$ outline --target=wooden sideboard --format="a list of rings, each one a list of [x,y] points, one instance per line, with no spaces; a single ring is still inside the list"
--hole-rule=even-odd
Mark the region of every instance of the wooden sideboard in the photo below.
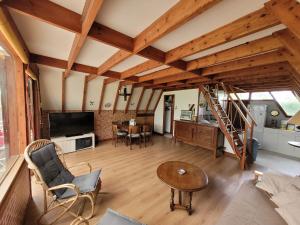
[[[191,145],[198,146],[202,148],[207,149],[213,152],[213,156],[216,157],[216,154],[217,148],[223,146],[224,140],[223,134],[222,133],[217,125],[213,124],[202,123],[187,121],[176,120],[175,123],[175,133],[174,131],[175,141],[177,141],[178,140]]]

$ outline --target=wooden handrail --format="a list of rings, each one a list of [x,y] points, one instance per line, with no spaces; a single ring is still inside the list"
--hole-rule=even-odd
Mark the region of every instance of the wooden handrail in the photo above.
[[[249,116],[253,122],[256,127],[257,125],[257,124],[254,118],[248,109],[236,93],[233,89],[232,86],[228,85],[230,86],[228,86],[230,91],[235,95],[242,107],[246,112],[247,116],[248,114]]]
[[[228,96],[232,103],[235,107],[236,109],[239,113],[241,117],[244,121],[246,126],[248,127],[246,128],[250,128],[251,126],[251,125],[247,119],[242,111],[235,102],[234,100],[228,92],[223,82],[221,82],[221,84],[223,88],[223,89],[228,95]]]

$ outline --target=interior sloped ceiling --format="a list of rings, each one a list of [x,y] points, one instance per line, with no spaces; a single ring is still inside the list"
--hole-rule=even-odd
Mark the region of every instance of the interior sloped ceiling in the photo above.
[[[151,101],[149,105],[149,109],[147,110],[152,111],[153,111],[157,102],[159,97],[160,97],[161,90],[154,90],[154,93]]]
[[[37,54],[43,55],[60,59],[67,59],[69,55],[75,35],[74,33],[65,30],[41,21],[25,15],[16,12],[10,9],[10,12],[30,52]]]
[[[129,96],[128,95],[126,101],[124,100],[124,96],[118,96],[118,101],[116,106],[116,110],[125,110],[126,105],[128,100],[129,100]],[[127,93],[131,93],[132,91],[132,85],[128,85],[126,86],[127,90]],[[125,86],[123,86],[121,90],[121,91],[123,90]]]
[[[142,87],[138,87],[134,89],[134,93],[129,104],[129,110],[136,110],[137,105],[140,95],[141,97]]]
[[[82,108],[83,91],[84,87],[84,83],[85,75],[84,75],[81,73],[77,72],[73,72],[71,76],[68,77],[65,82],[65,109],[68,110],[81,110]]]
[[[162,15],[169,9],[176,4],[179,0],[153,0],[149,1],[133,0],[109,0],[104,2],[100,11],[97,16],[96,21],[109,27],[125,34],[132,37],[135,37],[146,28],[154,21]]]
[[[86,41],[80,52],[79,56],[77,57],[76,62],[79,63],[86,65],[97,67],[102,64],[108,59],[115,53],[120,49],[116,48],[90,39],[86,39]]]
[[[139,109],[141,111],[145,110],[149,100],[152,90],[153,89],[146,89],[141,100],[141,101]]]
[[[153,46],[164,51],[168,51],[185,43],[227,24],[258,9],[262,8],[267,0],[224,0],[212,7],[193,19],[189,21],[172,32],[163,37],[154,43]]]
[[[235,47],[242,44],[271,35],[275,32],[283,29],[287,27],[286,26],[282,24],[275,26],[255,33],[233,41],[228,42],[225,44],[220,45],[212,48],[210,48],[204,51],[202,51],[193,55],[183,58],[184,60],[188,61],[202,57],[216,53],[230,48]]]
[[[62,70],[56,68],[39,65],[40,76],[39,76],[41,100],[41,105],[43,110],[61,110],[62,100]]]
[[[111,83],[106,86],[105,92],[103,100],[102,110],[112,110],[114,105],[115,97],[120,80],[115,82]]]
[[[143,57],[135,55],[132,56],[115,66],[111,68],[111,70],[119,72],[123,72],[123,71],[133,67],[146,61],[147,61],[147,59]]]
[[[103,86],[104,77],[97,77],[97,78],[89,82],[88,81],[86,97],[86,102],[85,109],[88,110],[98,110],[99,108],[100,97]]]
[[[82,14],[85,4],[86,0],[74,0],[76,1],[72,0],[50,0],[50,1],[62,6],[79,14]]]

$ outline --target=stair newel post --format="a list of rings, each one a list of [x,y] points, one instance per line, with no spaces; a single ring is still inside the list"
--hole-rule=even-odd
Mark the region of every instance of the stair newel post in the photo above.
[[[243,171],[245,168],[246,153],[247,143],[247,128],[249,127],[245,127],[245,129],[243,133],[244,137],[243,135],[243,149],[242,156],[240,162],[240,167]]]

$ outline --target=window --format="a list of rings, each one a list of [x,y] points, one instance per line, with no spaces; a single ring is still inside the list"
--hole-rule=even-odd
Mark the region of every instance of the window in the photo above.
[[[278,91],[274,92],[271,92],[274,98],[282,108],[285,112],[287,116],[292,116],[297,112],[300,110],[300,103],[294,94],[290,91]]]
[[[242,100],[249,100],[249,93],[247,92],[245,93],[237,93],[238,97]],[[230,94],[233,99],[236,100],[237,100],[237,98],[234,94]]]
[[[251,100],[273,100],[273,98],[269,92],[253,92],[251,95]]]

